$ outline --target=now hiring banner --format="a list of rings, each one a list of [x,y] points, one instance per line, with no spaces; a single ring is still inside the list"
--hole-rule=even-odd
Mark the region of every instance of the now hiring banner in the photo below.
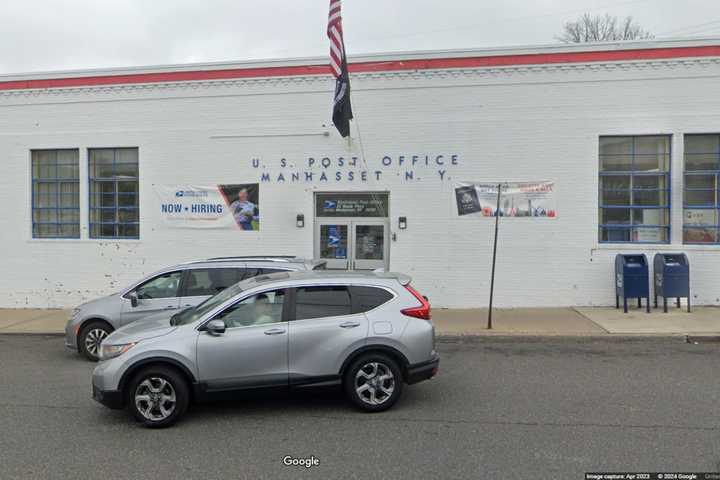
[[[188,229],[232,229],[244,231],[257,231],[260,227],[259,194],[259,186],[256,182],[251,184],[228,184],[207,186],[189,185],[152,185],[159,202],[157,207],[163,223],[169,228]]]

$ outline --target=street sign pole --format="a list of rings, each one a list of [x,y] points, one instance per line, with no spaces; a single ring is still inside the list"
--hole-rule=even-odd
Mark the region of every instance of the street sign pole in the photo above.
[[[495,213],[495,229],[494,236],[493,253],[491,275],[490,295],[489,302],[487,325],[487,329],[492,329],[492,312],[494,288],[496,258],[499,222],[500,214],[500,208],[501,190],[502,184],[498,184],[497,203]]]

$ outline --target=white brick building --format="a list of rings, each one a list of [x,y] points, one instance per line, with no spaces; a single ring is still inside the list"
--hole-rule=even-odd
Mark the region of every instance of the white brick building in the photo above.
[[[0,77],[0,150],[5,168],[0,179],[0,229],[2,236],[0,307],[67,307],[114,290],[158,268],[182,261],[213,256],[264,254],[319,255],[328,235],[319,225],[343,224],[350,230],[335,230],[347,247],[347,257],[330,261],[338,267],[376,267],[352,256],[360,244],[393,271],[407,272],[437,308],[484,306],[488,297],[493,219],[457,215],[453,183],[461,180],[494,181],[554,180],[559,217],[551,220],[502,219],[496,289],[497,306],[613,305],[613,257],[619,252],[685,251],[690,259],[694,303],[720,305],[720,245],[717,240],[720,113],[720,39],[707,39],[402,54],[351,58],[353,107],[356,115],[351,145],[330,126],[332,82],[324,59],[69,72]],[[163,220],[157,186],[238,184],[259,183],[261,229],[173,229]],[[130,206],[137,191],[137,208],[121,212],[91,197],[91,158],[137,159],[137,183],[115,184],[115,202]],[[315,196],[324,192],[358,192],[387,204],[386,218],[334,220],[316,217]],[[353,223],[375,227],[354,245]],[[399,217],[406,217],[407,228],[399,229]],[[296,226],[298,215],[304,216],[304,228]],[[613,170],[633,171],[609,176]]]

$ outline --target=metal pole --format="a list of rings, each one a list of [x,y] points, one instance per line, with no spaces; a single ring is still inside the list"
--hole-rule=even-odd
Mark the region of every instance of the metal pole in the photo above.
[[[498,189],[497,202],[495,214],[496,218],[495,225],[493,252],[491,276],[490,294],[489,303],[487,325],[487,329],[492,329],[492,311],[494,288],[494,284],[496,260],[497,246],[498,234],[500,211],[501,188],[502,184],[498,184]]]

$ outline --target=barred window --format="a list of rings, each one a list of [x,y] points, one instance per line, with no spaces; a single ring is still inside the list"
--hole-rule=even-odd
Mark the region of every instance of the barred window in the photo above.
[[[669,243],[670,233],[670,136],[661,136],[614,136],[600,137],[599,154],[599,241],[613,243]]]
[[[687,244],[715,244],[720,243],[720,146],[720,134],[704,135],[685,135],[684,173],[683,241]]]
[[[90,209],[89,213],[90,237],[94,238],[135,239],[139,238],[139,181],[138,148],[103,148],[89,150],[89,181]]]
[[[57,150],[31,150],[32,176],[32,238],[80,238],[79,179],[79,151],[75,149],[59,149]]]

